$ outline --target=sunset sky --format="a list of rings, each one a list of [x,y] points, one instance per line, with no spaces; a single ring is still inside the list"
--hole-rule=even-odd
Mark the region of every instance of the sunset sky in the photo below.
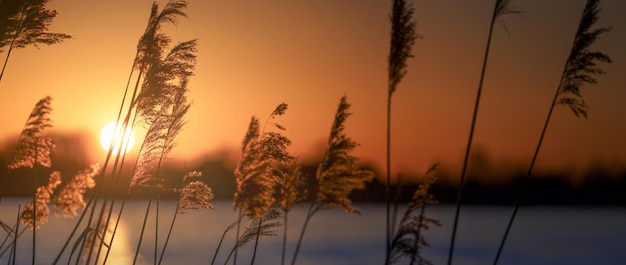
[[[177,42],[199,38],[198,64],[189,85],[193,104],[187,116],[188,124],[170,158],[185,161],[222,150],[238,150],[252,114],[264,120],[279,102],[289,103],[289,109],[279,122],[287,128],[286,134],[293,142],[290,152],[307,159],[313,151],[319,153],[326,141],[339,99],[345,94],[352,106],[346,132],[360,144],[355,153],[365,162],[370,162],[384,170],[387,78],[387,57],[389,50],[389,1],[192,1],[186,19],[163,29]],[[17,136],[34,104],[46,95],[53,96],[53,130],[60,132],[83,132],[93,138],[93,160],[103,161],[105,155],[98,142],[99,130],[116,117],[138,41],[145,28],[152,0],[114,0],[104,1],[54,0],[48,5],[59,12],[49,31],[71,34],[74,38],[53,46],[31,47],[13,51],[4,77],[0,83],[0,108],[3,113],[0,129],[0,139]],[[424,37],[415,44],[407,75],[392,98],[392,171],[421,173],[434,162],[460,165],[466,143],[494,1],[447,1],[414,1],[417,32]],[[500,23],[495,27],[473,146],[485,148],[493,158],[527,166],[533,151],[571,46],[585,0],[513,1],[513,6],[525,12],[522,16],[507,16],[508,33]],[[615,63],[601,66],[608,74],[598,77],[598,85],[583,87],[583,96],[590,108],[588,119],[576,118],[566,106],[557,106],[539,157],[538,166],[545,168],[585,167],[593,161],[626,165],[626,29],[626,1],[604,0],[598,25],[613,27],[592,47],[611,56]]]

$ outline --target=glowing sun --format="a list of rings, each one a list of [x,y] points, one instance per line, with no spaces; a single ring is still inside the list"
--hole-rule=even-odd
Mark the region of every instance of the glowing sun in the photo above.
[[[117,155],[121,146],[123,146],[122,149],[126,154],[131,149],[135,141],[135,136],[133,131],[128,127],[126,131],[124,137],[121,137],[123,129],[121,123],[119,123],[116,129],[116,122],[111,122],[104,127],[101,132],[100,137],[100,142],[104,150],[104,151],[108,152],[112,142],[115,138],[115,144],[113,147],[112,155]]]

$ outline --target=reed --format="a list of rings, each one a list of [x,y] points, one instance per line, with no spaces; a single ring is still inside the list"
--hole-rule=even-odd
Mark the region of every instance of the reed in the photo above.
[[[411,4],[404,0],[393,0],[392,4],[390,17],[391,23],[391,32],[390,49],[388,59],[388,78],[387,101],[386,147],[386,183],[385,187],[386,205],[385,263],[388,264],[390,251],[391,225],[391,172],[390,168],[391,158],[391,99],[399,84],[407,72],[407,60],[413,56],[411,51],[414,43],[417,38],[422,38],[415,31],[416,24],[413,18],[414,12],[414,8]]]
[[[180,197],[170,225],[166,239],[162,248],[160,256],[157,264],[161,264],[166,249],[173,230],[176,219],[179,213],[182,214],[191,209],[201,209],[210,210],[214,207],[208,202],[213,199],[213,194],[211,188],[203,182],[199,180],[202,176],[202,172],[194,171],[186,173],[182,180],[183,184],[180,193]]]
[[[0,53],[3,48],[8,46],[7,52],[2,69],[0,72],[0,82],[3,76],[12,51],[32,45],[36,47],[41,44],[50,45],[60,43],[72,37],[70,35],[61,33],[52,33],[48,32],[48,28],[52,21],[57,16],[57,11],[45,8],[48,0],[31,0],[29,1],[2,1],[0,4],[0,9],[2,9],[0,20]]]
[[[611,63],[612,61],[608,55],[598,51],[592,51],[588,48],[603,34],[611,30],[607,27],[592,28],[598,20],[600,0],[588,0],[585,5],[573,43],[568,58],[565,63],[560,80],[550,106],[544,125],[527,171],[520,184],[515,206],[506,228],[503,238],[500,244],[493,265],[497,264],[523,199],[526,182],[531,176],[537,158],[549,123],[556,105],[564,105],[570,108],[576,117],[582,117],[587,118],[587,106],[582,97],[580,90],[585,84],[597,84],[596,75],[606,73],[596,63]]]
[[[480,78],[477,91],[472,117],[468,140],[465,151],[459,185],[457,189],[456,203],[456,207],[452,229],[452,233],[447,264],[451,265],[452,263],[458,224],[463,196],[463,191],[471,147],[472,146],[474,133],[482,91],[484,78],[489,55],[492,36],[495,23],[500,17],[509,14],[516,14],[520,15],[524,13],[513,8],[509,0],[496,0],[491,19],[488,37],[484,55]],[[507,23],[502,20],[504,26],[508,33]]]
[[[280,133],[286,128],[278,123],[270,123],[270,121],[284,114],[289,106],[281,102],[274,110],[267,119],[261,132],[259,121],[256,117],[252,117],[246,134],[242,143],[242,151],[241,158],[234,171],[237,187],[234,197],[234,206],[242,211],[239,218],[238,227],[242,215],[254,220],[258,220],[257,235],[252,261],[254,263],[258,241],[258,236],[262,235],[260,230],[265,216],[277,200],[275,196],[276,188],[281,178],[285,178],[284,166],[293,162],[294,158],[285,150],[292,142]],[[274,125],[277,131],[266,131],[267,125]]]
[[[440,220],[430,218],[425,215],[426,205],[438,203],[430,192],[431,185],[436,182],[437,178],[435,173],[438,164],[434,164],[426,173],[415,191],[412,199],[400,222],[399,227],[392,241],[390,255],[390,264],[397,264],[404,256],[409,256],[411,265],[416,264],[433,264],[422,256],[422,248],[430,247],[422,232],[429,229],[432,226],[441,226]]]
[[[349,213],[353,213],[360,214],[358,208],[354,207],[351,201],[348,197],[351,192],[356,189],[364,189],[365,183],[372,180],[374,176],[373,172],[369,170],[361,168],[358,163],[358,158],[350,154],[357,145],[345,132],[345,123],[347,119],[351,114],[349,111],[350,105],[344,95],[340,100],[331,129],[328,141],[328,146],[326,150],[322,161],[318,166],[315,177],[315,187],[310,191],[313,195],[306,217],[297,242],[291,264],[294,265],[309,221],[313,215],[323,209],[336,208],[344,210]]]

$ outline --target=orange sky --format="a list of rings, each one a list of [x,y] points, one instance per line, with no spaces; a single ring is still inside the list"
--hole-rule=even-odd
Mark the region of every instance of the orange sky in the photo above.
[[[356,155],[384,169],[385,152],[386,60],[389,40],[388,1],[308,1],[190,1],[189,18],[181,20],[177,26],[164,28],[176,42],[199,38],[198,65],[190,83],[192,107],[187,116],[188,122],[171,157],[184,160],[226,148],[238,148],[252,114],[264,120],[277,104],[285,101],[290,106],[282,121],[293,144],[290,152],[304,157],[326,140],[339,98],[346,93],[354,113],[347,124],[347,133],[361,144]],[[50,31],[71,34],[74,38],[58,45],[38,49],[31,47],[14,51],[0,86],[0,107],[3,113],[0,138],[17,135],[36,101],[48,94],[52,96],[54,129],[61,131],[83,130],[92,135],[94,148],[99,148],[97,135],[100,129],[115,118],[135,52],[137,40],[144,30],[152,1],[102,1],[56,0],[48,5],[59,12]],[[493,1],[458,1],[415,1],[417,30],[424,38],[416,42],[407,75],[394,95],[392,115],[392,171],[421,173],[435,161],[460,165],[467,138]],[[509,35],[500,24],[495,28],[475,136],[475,146],[484,146],[492,156],[528,164],[577,28],[584,1],[514,1],[513,5],[526,12],[523,17],[507,16]],[[605,0],[598,25],[614,27],[592,47],[611,56],[615,63],[602,66],[609,74],[599,77],[599,84],[583,88],[584,99],[590,107],[588,120],[578,119],[564,106],[557,107],[537,163],[544,167],[580,166],[596,159],[626,163],[626,118],[626,86],[624,77],[626,57],[625,1]],[[104,160],[104,153],[98,153],[94,159]]]

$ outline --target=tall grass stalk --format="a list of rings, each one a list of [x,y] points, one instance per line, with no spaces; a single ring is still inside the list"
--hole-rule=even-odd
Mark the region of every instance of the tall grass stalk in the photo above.
[[[234,171],[237,187],[234,197],[234,206],[242,210],[242,215],[259,222],[259,230],[262,225],[264,219],[277,200],[276,195],[276,189],[280,181],[285,176],[284,166],[292,162],[295,158],[288,154],[287,148],[292,142],[279,132],[287,129],[278,123],[269,123],[272,119],[284,115],[289,105],[281,103],[270,113],[261,131],[259,121],[256,117],[252,117],[242,143],[242,151],[240,160]],[[267,125],[273,125],[279,131],[266,131]],[[257,246],[259,237],[255,237],[255,247]],[[256,255],[256,247],[253,253],[253,262]],[[235,254],[238,249],[234,248]]]
[[[174,225],[178,215],[182,214],[191,209],[203,209],[210,210],[214,207],[208,202],[213,199],[213,194],[211,188],[201,181],[199,180],[202,176],[201,172],[194,171],[192,172],[188,172],[183,178],[180,192],[180,196],[169,228],[168,233],[161,251],[157,264],[161,264],[166,249],[173,230]]]
[[[585,5],[573,43],[567,60],[564,66],[560,80],[553,98],[541,133],[527,172],[521,181],[514,210],[510,218],[502,240],[500,244],[493,265],[497,264],[507,238],[517,214],[522,201],[527,179],[529,179],[531,175],[555,106],[561,104],[568,106],[577,117],[582,117],[587,118],[587,107],[580,92],[580,88],[585,84],[595,84],[597,81],[594,75],[606,73],[595,64],[598,62],[611,63],[612,61],[608,55],[598,51],[590,51],[589,48],[603,33],[610,31],[609,27],[592,28],[598,19],[600,0],[588,0]]]
[[[274,209],[269,209],[265,215],[261,218],[253,219],[249,226],[247,226],[243,234],[237,239],[235,244],[231,250],[224,263],[224,264],[228,264],[229,261],[236,249],[241,247],[254,240],[257,241],[260,236],[276,236],[276,230],[274,230],[282,224],[278,221],[275,221],[282,215]]]
[[[40,44],[50,45],[60,43],[72,37],[68,34],[56,33],[47,33],[48,27],[57,14],[57,11],[48,9],[45,6],[49,0],[32,0],[30,1],[6,1],[8,5],[16,5],[10,8],[0,4],[0,8],[6,9],[2,11],[9,10],[8,16],[0,25],[0,53],[2,48],[8,46],[7,54],[0,74],[0,81],[2,80],[6,67],[13,49],[23,48],[27,46],[32,45],[36,47]]]
[[[146,29],[139,42],[135,59],[134,58],[133,67],[129,78],[129,82],[134,71],[137,71],[137,76],[133,93],[130,99],[130,103],[123,123],[125,127],[130,125],[129,121],[132,113],[136,114],[139,108],[137,98],[139,94],[139,84],[144,78],[145,72],[149,70],[152,62],[159,58],[164,46],[166,46],[170,41],[169,37],[159,32],[162,22],[167,22],[175,24],[178,17],[187,16],[182,10],[188,6],[186,1],[176,0],[178,1],[169,1],[160,13],[158,9],[158,4],[153,3],[149,20]],[[102,216],[105,212],[104,207],[100,210],[97,226],[99,226],[103,220]],[[93,250],[93,245],[89,251],[88,264]],[[102,240],[98,247],[98,254],[104,242]],[[124,97],[120,110],[120,114],[123,108],[123,105],[126,97]],[[109,223],[111,211],[106,218]],[[111,156],[107,156],[106,164]],[[123,95],[127,96],[127,89]],[[118,113],[118,121],[121,116]],[[115,238],[112,234],[111,239]],[[95,239],[95,233],[92,239]],[[103,233],[102,238],[105,238]],[[181,65],[186,66],[186,64]]]
[[[213,256],[210,264],[213,265],[214,265],[217,254],[218,254],[223,242],[226,235],[229,231],[235,228],[235,227],[239,222],[240,221],[236,221],[232,223],[224,230],[224,231],[217,246]],[[237,238],[239,238],[238,236]]]
[[[361,168],[358,163],[358,158],[350,154],[358,144],[345,134],[345,123],[347,119],[351,114],[349,111],[350,105],[344,95],[339,102],[328,140],[328,145],[321,163],[317,167],[315,178],[315,186],[311,191],[313,195],[294,253],[291,264],[295,264],[306,228],[313,215],[323,209],[335,208],[342,209],[349,213],[353,213],[360,214],[358,208],[354,207],[348,196],[355,189],[364,189],[365,183],[371,181],[374,177],[373,172],[369,170]]]
[[[483,61],[480,78],[478,86],[476,99],[475,102],[467,145],[465,151],[459,185],[457,189],[456,203],[456,207],[450,243],[447,265],[451,265],[452,263],[456,237],[462,201],[468,162],[473,139],[482,90],[484,78],[486,70],[494,25],[498,17],[508,14],[519,14],[523,13],[512,8],[509,0],[496,0],[491,19]],[[502,23],[505,27],[506,30],[506,23]]]
[[[387,101],[386,151],[386,183],[385,187],[386,201],[386,209],[385,264],[388,264],[389,260],[391,229],[391,180],[391,172],[390,168],[391,158],[391,98],[402,78],[406,75],[407,59],[413,57],[411,50],[416,38],[420,37],[415,33],[415,21],[413,20],[414,10],[413,6],[405,0],[393,0],[390,17],[391,23],[391,31],[390,50],[388,58],[388,78]]]
[[[400,221],[399,227],[393,238],[390,259],[391,264],[398,263],[402,257],[409,256],[411,265],[416,263],[421,264],[432,264],[426,259],[421,255],[423,248],[430,246],[429,245],[422,232],[429,229],[432,226],[441,226],[440,221],[425,216],[426,205],[438,203],[430,192],[431,185],[436,182],[437,178],[435,172],[438,164],[434,164],[426,173],[414,193],[413,197]]]
[[[50,154],[55,147],[50,137],[42,136],[43,130],[52,126],[50,118],[51,106],[52,97],[46,96],[37,102],[26,121],[18,140],[12,161],[8,164],[8,169],[27,168],[32,168],[33,179],[37,179],[38,170],[39,166],[46,168],[51,167],[51,163]],[[47,186],[38,187],[33,194],[33,202],[29,203],[18,216],[19,220],[24,223],[31,226],[33,231],[32,242],[32,264],[34,264],[36,259],[36,231],[39,225],[38,218],[46,222],[48,210],[47,205],[53,190],[60,182],[60,176],[55,173],[50,175],[50,181],[55,181]],[[37,209],[40,204],[46,207],[45,212],[38,213]],[[15,230],[15,237],[18,230]],[[58,176],[58,184],[56,181]]]
[[[10,263],[13,265],[15,265],[16,260],[16,256],[17,244],[18,236],[15,236],[13,242],[13,247],[12,254],[10,258]],[[17,216],[16,227],[15,231],[17,232],[19,229],[19,221],[21,209],[21,205],[19,203],[18,206],[18,212]]]

